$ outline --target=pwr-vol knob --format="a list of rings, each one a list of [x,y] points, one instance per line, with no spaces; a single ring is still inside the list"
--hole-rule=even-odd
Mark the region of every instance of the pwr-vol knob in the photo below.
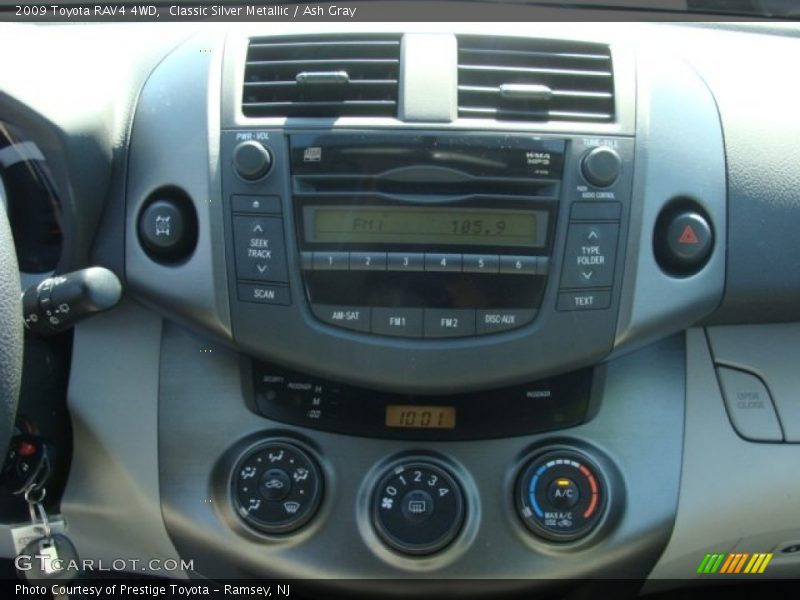
[[[581,172],[586,181],[597,187],[607,187],[614,183],[619,176],[621,169],[621,160],[619,156],[613,149],[603,146],[599,146],[586,153],[582,159],[581,164]]]
[[[599,469],[582,453],[569,450],[556,450],[539,456],[530,462],[523,470],[518,479],[515,493],[517,510],[525,525],[535,534],[550,541],[573,541],[587,535],[598,523],[605,511],[607,491],[605,482]]]
[[[254,181],[266,176],[272,166],[272,156],[269,150],[260,143],[256,141],[245,141],[236,146],[233,153],[233,166],[237,174],[244,179],[250,181]]]

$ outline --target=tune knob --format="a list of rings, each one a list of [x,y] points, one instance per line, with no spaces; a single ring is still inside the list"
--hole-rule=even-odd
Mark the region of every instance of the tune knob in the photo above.
[[[260,143],[255,141],[246,141],[237,145],[234,150],[233,157],[233,166],[239,176],[248,181],[255,181],[265,176],[270,170],[272,166],[272,156],[269,150]]]
[[[581,162],[581,171],[587,182],[597,187],[607,187],[614,183],[620,174],[621,168],[621,160],[619,156],[613,149],[603,146],[598,146],[585,154]]]

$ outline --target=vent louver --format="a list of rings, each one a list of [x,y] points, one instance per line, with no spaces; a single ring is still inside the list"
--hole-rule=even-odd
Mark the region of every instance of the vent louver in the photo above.
[[[400,61],[400,37],[388,35],[357,35],[353,36],[301,36],[278,38],[254,38],[250,40],[245,71],[242,110],[244,115],[251,117],[291,117],[396,116],[397,112],[399,65]]]
[[[614,120],[614,90],[612,64],[609,46],[601,44],[556,40],[538,40],[473,36],[459,36],[458,111],[459,117],[522,121],[554,121],[609,122]]]

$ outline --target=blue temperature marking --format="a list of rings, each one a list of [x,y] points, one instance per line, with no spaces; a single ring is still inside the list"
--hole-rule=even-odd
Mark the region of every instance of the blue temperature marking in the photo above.
[[[540,476],[547,470],[547,466],[543,464],[537,471],[531,481],[529,488],[529,500],[534,511],[539,518],[543,518],[544,514],[538,504],[535,493],[536,485]]]

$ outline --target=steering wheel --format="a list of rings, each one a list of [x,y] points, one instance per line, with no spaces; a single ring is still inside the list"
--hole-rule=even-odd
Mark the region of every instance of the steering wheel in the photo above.
[[[0,453],[0,465],[4,460],[13,430],[18,402],[22,368],[23,342],[23,328],[19,270],[10,226],[6,213],[2,183],[0,180]]]

